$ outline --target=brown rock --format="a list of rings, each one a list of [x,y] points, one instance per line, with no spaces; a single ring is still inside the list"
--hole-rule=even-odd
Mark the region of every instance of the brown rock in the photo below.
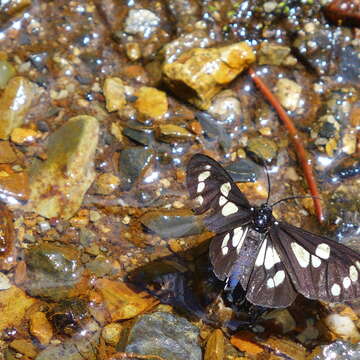
[[[37,131],[31,129],[25,128],[15,128],[11,133],[11,141],[16,144],[22,145],[23,144],[32,143],[36,141],[36,139],[37,139],[41,137],[41,133]]]
[[[10,344],[10,347],[17,351],[18,352],[30,358],[35,358],[37,354],[37,350],[35,346],[32,344],[31,340],[21,339],[15,339],[17,340],[13,340]]]
[[[206,344],[206,348],[204,358],[204,360],[223,360],[224,358],[224,336],[221,330],[219,329],[215,329],[209,337]]]
[[[53,330],[51,325],[47,319],[45,313],[39,311],[32,314],[31,313],[30,320],[30,333],[37,338],[39,342],[43,345],[48,345],[53,335]]]
[[[19,201],[23,201],[25,202],[28,200],[30,192],[29,183],[29,179],[28,175],[24,172],[18,173],[11,173],[6,176],[0,176],[0,194],[6,199],[15,199]]]
[[[137,99],[134,105],[139,112],[146,116],[153,118],[158,118],[163,116],[168,110],[168,103],[166,95],[164,92],[160,91],[155,88],[143,86],[139,89],[137,93],[136,92]]]
[[[250,355],[253,356],[259,356],[262,352],[263,354],[264,350],[261,346],[256,343],[255,335],[250,332],[246,331],[242,331],[237,334],[231,337],[230,342],[231,340],[231,344],[241,351],[245,352]]]
[[[120,183],[120,179],[116,176],[110,173],[106,173],[98,176],[95,182],[95,186],[97,194],[107,195],[111,194],[119,185]]]
[[[207,109],[210,105],[211,100],[224,86],[230,82],[250,64],[255,61],[255,56],[251,48],[245,42],[241,42],[235,44],[219,48],[210,48],[204,49],[198,48],[190,50],[184,53],[174,62],[166,62],[163,66],[164,79],[172,90],[179,96],[187,100],[202,109]]]
[[[148,293],[136,291],[132,289],[126,284],[122,282],[112,281],[104,278],[97,281],[95,285],[96,289],[100,292],[104,299],[105,305],[113,321],[123,320],[132,318],[155,306],[158,302],[155,298],[151,297]]]
[[[15,153],[10,144],[8,141],[1,141],[0,144],[0,163],[5,164],[7,164],[15,162],[17,159],[16,153]]]
[[[106,109],[110,112],[119,110],[123,108],[126,103],[125,95],[125,91],[123,82],[120,78],[116,77],[106,78],[103,88],[103,90],[106,102]]]

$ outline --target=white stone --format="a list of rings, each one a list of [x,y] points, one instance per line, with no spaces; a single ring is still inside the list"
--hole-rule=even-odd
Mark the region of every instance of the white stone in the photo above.
[[[277,81],[275,91],[278,98],[282,106],[286,109],[291,111],[295,111],[297,109],[299,102],[302,89],[297,83],[289,79],[285,78],[282,78]]]
[[[329,315],[325,318],[325,322],[329,329],[338,336],[345,340],[349,340],[353,342],[358,342],[360,339],[360,335],[354,322],[350,317],[334,313]]]

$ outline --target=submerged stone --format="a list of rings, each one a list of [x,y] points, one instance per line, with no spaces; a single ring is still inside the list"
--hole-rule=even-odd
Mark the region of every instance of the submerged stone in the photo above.
[[[97,119],[93,117],[84,115],[71,118],[71,119],[49,137],[47,153],[47,159],[44,161],[35,161],[30,171],[30,185],[31,193],[30,198],[31,202],[30,206],[32,210],[47,218],[56,217],[67,219],[74,215],[82,203],[83,197],[93,181],[95,177],[94,162],[95,151],[98,143],[99,127]]]
[[[269,162],[273,160],[276,156],[277,152],[277,147],[276,143],[272,140],[268,138],[262,136],[258,136],[253,138],[248,141],[247,147],[247,151],[258,160],[263,161]]]
[[[178,59],[171,63],[165,62],[163,69],[164,79],[173,92],[202,109],[207,109],[210,105],[211,99],[227,84],[231,81],[250,64],[255,61],[255,56],[251,48],[244,42],[234,44],[218,48],[210,48],[204,49],[198,48],[190,50],[182,54]]]
[[[202,360],[202,354],[201,349],[198,343],[199,329],[195,326],[185,319],[166,312],[155,312],[155,313],[143,315],[139,317],[130,331],[127,345],[124,351],[144,355],[156,355],[165,359],[180,360]]]
[[[15,69],[14,68],[8,61],[4,60],[0,60],[0,89],[4,89],[9,80],[13,77],[15,73]]]
[[[165,239],[181,237],[199,234],[204,231],[204,227],[199,218],[193,215],[190,211],[184,210],[174,210],[169,211],[163,210],[151,211],[147,213],[140,218],[141,223],[154,233]]]
[[[194,138],[194,135],[187,130],[186,128],[173,124],[162,124],[160,125],[159,126],[159,137],[162,141],[170,143],[177,142],[185,142],[189,141]]]
[[[257,180],[259,171],[258,167],[254,162],[249,159],[239,159],[235,161],[226,166],[225,168],[235,182],[254,182]]]

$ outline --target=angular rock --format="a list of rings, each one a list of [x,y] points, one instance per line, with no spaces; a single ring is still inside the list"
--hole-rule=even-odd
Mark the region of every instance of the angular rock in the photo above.
[[[251,138],[248,142],[247,147],[247,151],[253,156],[261,161],[264,161],[269,162],[273,159],[274,159],[277,153],[277,147],[276,143],[272,140],[268,138],[262,136],[258,136],[258,137]]]
[[[34,163],[30,171],[30,187],[31,191],[30,198],[31,202],[30,209],[47,218],[56,217],[67,219],[71,217],[79,208],[86,192],[95,178],[94,163],[94,157],[97,146],[99,131],[99,125],[97,119],[93,117],[84,115],[80,115],[72,118],[50,136],[47,151],[47,159],[44,161],[38,161]]]
[[[206,345],[206,349],[204,357],[204,360],[223,360],[224,358],[224,336],[221,330],[217,329],[212,332],[207,341]]]
[[[326,360],[330,359],[335,360],[358,360],[360,357],[360,343],[353,344],[343,341],[339,340],[327,345],[321,346],[321,348],[316,350],[317,354],[311,360]]]
[[[175,238],[199,234],[204,231],[204,227],[199,218],[195,216],[188,210],[158,210],[160,211],[155,210],[147,213],[140,218],[140,222],[149,229],[164,239]]]
[[[125,90],[124,85],[121,79],[116,77],[110,77],[105,80],[103,90],[106,102],[106,107],[109,112],[116,111],[122,109],[126,103],[125,94]]]
[[[202,354],[201,349],[198,343],[199,329],[183,318],[178,317],[169,313],[161,312],[155,312],[155,313],[143,315],[138,318],[130,331],[127,345],[124,351],[144,355],[156,355],[165,359],[178,360],[202,360]]]
[[[38,311],[30,315],[30,333],[43,345],[48,345],[53,335],[53,330],[51,325],[47,319],[45,313],[40,311]]]
[[[35,90],[30,81],[23,77],[18,76],[9,80],[5,89],[0,99],[0,139],[7,140],[14,128],[19,127],[23,124],[26,115],[29,110],[35,94]]]
[[[158,90],[155,88],[143,86],[136,93],[137,99],[134,105],[139,112],[148,117],[153,118],[158,118],[164,115],[168,110],[168,103],[166,95],[163,91]]]
[[[160,125],[159,126],[159,137],[162,141],[170,143],[177,142],[185,142],[189,141],[194,138],[194,135],[187,130],[186,128],[173,124],[162,124]]]
[[[297,83],[287,78],[283,78],[278,80],[276,84],[275,93],[279,99],[280,102],[284,108],[291,111],[295,111],[297,109],[299,102],[302,89]]]
[[[152,164],[154,157],[154,153],[152,150],[141,147],[130,147],[121,151],[119,165],[119,171],[121,176],[122,184],[125,188],[125,189],[129,189],[134,183],[148,168]]]
[[[158,302],[157,300],[147,293],[134,290],[129,286],[123,282],[113,281],[104,278],[96,281],[95,287],[101,294],[104,300],[105,305],[111,317],[112,321],[130,319],[154,307]]]
[[[0,144],[0,163],[3,164],[7,164],[15,162],[17,159],[17,157],[15,152],[8,141],[1,141]]]
[[[146,9],[130,9],[128,16],[125,21],[125,27],[124,29],[126,33],[135,35],[139,35],[144,38],[148,38],[156,29],[160,23],[160,18],[155,14],[151,11]]]
[[[190,50],[182,54],[177,60],[172,63],[165,62],[163,66],[163,71],[164,79],[174,93],[202,109],[207,109],[210,105],[211,99],[227,84],[231,81],[250,64],[255,61],[255,56],[251,48],[245,42],[242,42],[219,48],[200,49],[200,48]]]

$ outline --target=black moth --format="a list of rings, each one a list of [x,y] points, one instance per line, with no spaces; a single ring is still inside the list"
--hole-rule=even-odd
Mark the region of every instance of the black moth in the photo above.
[[[239,282],[246,293],[246,298],[253,304],[273,308],[288,307],[299,293],[310,299],[320,299],[329,302],[344,302],[360,297],[359,273],[360,269],[360,255],[349,248],[325,237],[319,236],[281,221],[276,220],[272,214],[272,207],[266,202],[259,207],[251,206],[246,198],[234,183],[231,177],[219,163],[207,156],[198,153],[191,158],[187,168],[187,185],[191,198],[196,200],[195,214],[206,213],[204,219],[206,227],[217,234],[212,240],[209,252],[214,273],[220,280],[226,281],[226,288],[233,289]]]

